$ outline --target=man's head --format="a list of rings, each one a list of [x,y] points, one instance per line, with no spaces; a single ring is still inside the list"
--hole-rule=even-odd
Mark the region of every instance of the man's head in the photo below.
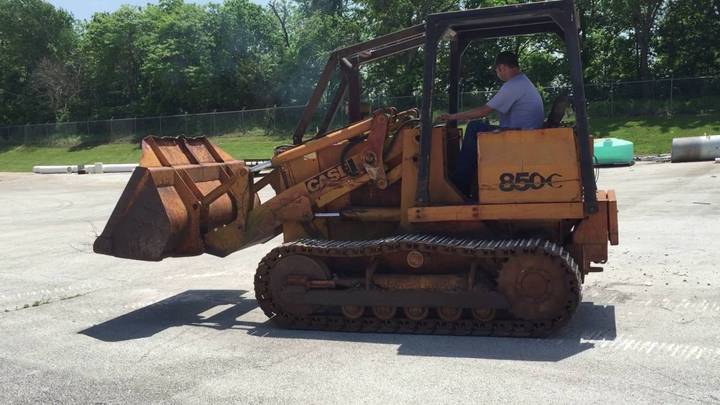
[[[520,71],[517,55],[511,52],[502,52],[497,55],[495,62],[495,67],[496,73],[499,79],[503,81],[509,80],[518,74]]]

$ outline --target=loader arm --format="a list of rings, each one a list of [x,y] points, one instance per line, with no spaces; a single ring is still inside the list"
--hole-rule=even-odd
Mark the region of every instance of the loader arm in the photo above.
[[[279,154],[272,159],[272,172],[255,183],[252,171],[242,161],[236,160],[204,138],[168,138],[146,137],[142,144],[143,152],[140,165],[133,173],[105,228],[94,244],[94,252],[130,259],[156,261],[169,257],[197,255],[207,253],[222,257],[236,251],[268,240],[279,234],[283,223],[290,221],[303,223],[313,221],[316,212],[341,197],[371,182],[382,190],[399,179],[401,172],[400,164],[386,168],[383,150],[388,134],[399,118],[410,119],[413,115],[393,115],[394,111],[378,111],[370,118],[353,124]],[[332,167],[298,179],[283,179],[282,173],[287,166],[334,145],[349,144],[352,155]],[[277,195],[259,205],[258,191],[271,184]],[[400,154],[399,149],[387,157],[392,158]]]

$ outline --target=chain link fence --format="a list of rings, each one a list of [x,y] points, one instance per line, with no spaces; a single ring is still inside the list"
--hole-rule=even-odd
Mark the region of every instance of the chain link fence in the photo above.
[[[68,147],[82,145],[88,146],[116,142],[137,142],[147,135],[228,137],[233,136],[272,136],[289,139],[304,110],[304,105],[250,110],[166,116],[8,126],[0,126],[0,147],[26,145]],[[689,115],[704,115],[720,113],[720,77],[673,78],[649,81],[619,82],[599,84],[585,84],[590,117],[607,117],[621,119],[627,117]],[[421,96],[409,96],[376,98],[370,101],[373,109],[386,106],[394,106],[401,110],[421,106]],[[461,111],[484,105],[496,90],[461,93]],[[570,93],[571,88],[546,86],[539,89],[548,107],[557,96]],[[347,118],[342,108],[336,115],[333,126],[338,127],[347,124]],[[322,105],[308,128],[310,133],[317,127],[324,114]],[[447,96],[440,94],[435,101],[439,111],[447,104]]]
[[[591,117],[626,118],[646,116],[647,117],[670,117],[674,115],[706,115],[720,112],[720,77],[697,77],[695,78],[673,78],[644,81],[615,82],[599,84],[588,83],[585,87],[589,113]],[[496,90],[462,93],[460,111],[482,106],[495,94]],[[572,90],[570,86],[547,86],[538,88],[548,108],[559,95],[569,95]],[[406,97],[398,97],[399,104],[407,104],[410,99]]]
[[[82,145],[93,145],[117,142],[138,142],[147,135],[168,136],[206,136],[210,137],[229,136],[283,136],[287,139],[291,137],[293,129],[301,117],[304,106],[292,106],[251,110],[134,118],[21,125],[0,127],[0,145],[58,146],[63,147]],[[344,123],[345,118],[342,113],[338,113],[335,120],[336,125]],[[319,117],[310,126],[319,126]]]

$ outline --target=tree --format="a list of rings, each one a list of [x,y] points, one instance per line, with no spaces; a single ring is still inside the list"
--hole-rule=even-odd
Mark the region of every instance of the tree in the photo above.
[[[278,33],[278,24],[268,10],[247,0],[228,0],[218,9],[218,26],[215,31],[213,58],[213,108],[222,109],[255,108],[277,104],[277,76],[278,65],[284,51],[282,36]]]
[[[458,9],[459,5],[457,0],[358,0],[358,4],[364,7],[364,11],[359,12],[371,31],[371,36],[378,36],[415,25],[424,23],[427,14]],[[404,96],[416,94],[422,87],[422,74],[423,56],[422,49],[414,49],[368,66],[365,79],[368,87],[373,89],[377,95],[394,96]],[[441,50],[439,59],[438,77],[442,77],[447,71],[447,52],[446,48]]]
[[[315,85],[331,51],[337,48],[358,42],[362,39],[364,28],[362,22],[352,15],[326,15],[318,12],[306,17],[295,8],[292,8],[288,26],[289,30],[290,46],[282,53],[278,68],[278,74],[277,78],[279,100],[285,104],[301,104],[306,102]]]
[[[282,31],[285,42],[285,47],[290,47],[290,38],[288,30],[288,21],[290,17],[291,13],[291,9],[287,1],[288,0],[273,0],[268,3],[268,6],[273,13],[275,17],[276,17]]]
[[[309,16],[315,13],[320,13],[326,15],[339,15],[348,11],[351,1],[347,0],[296,0],[299,12],[305,16]]]
[[[54,120],[59,121],[63,121],[68,119],[70,115],[70,109],[71,103],[75,102],[80,90],[80,72],[77,68],[62,61],[54,60],[44,57],[37,65],[34,70],[32,76],[32,88],[42,95],[54,116]]]
[[[720,16],[720,0],[676,0],[670,3],[658,30],[657,59],[657,72],[664,75],[687,76],[716,75],[720,70]]]
[[[139,8],[124,6],[112,13],[96,13],[85,28],[81,43],[81,47],[86,73],[85,100],[91,101],[85,106],[86,116],[107,117],[121,117],[131,115],[142,114],[141,66],[146,56],[141,45],[141,40],[148,26]]]
[[[305,104],[332,50],[424,22],[429,13],[517,3],[521,0],[272,0],[264,7],[247,0],[223,0],[220,5],[187,3],[183,0],[159,0],[159,4],[142,7],[124,6],[112,13],[98,13],[86,24],[76,24],[68,13],[40,0],[0,0],[0,120],[3,124],[57,120],[134,116]],[[651,78],[658,75],[688,76],[717,73],[720,60],[720,0],[576,0],[580,12],[582,55],[586,82]],[[563,41],[551,34],[474,42],[464,54],[461,88],[465,91],[491,90],[499,85],[491,65],[495,56],[501,49],[517,51],[523,68],[537,85],[568,83]],[[361,72],[365,98],[419,95],[422,85],[423,47],[365,66]],[[443,97],[446,91],[450,44],[442,41],[438,54],[436,95]],[[339,85],[336,75],[327,95]]]
[[[643,80],[650,79],[650,63],[651,41],[657,27],[658,19],[661,13],[666,0],[633,0],[625,2],[630,12],[634,33],[636,48],[638,79]]]
[[[144,31],[140,43],[140,47],[145,56],[141,66],[144,111],[151,114],[171,114],[200,111],[207,111],[211,106],[214,99],[211,89],[213,71],[212,56],[215,34],[218,25],[216,12],[208,13],[204,6],[183,3],[183,0],[161,0],[158,5],[148,5],[142,15]]]
[[[44,98],[39,100],[32,84],[33,73],[43,60],[62,61],[68,60],[72,54],[77,42],[77,34],[73,25],[73,19],[67,12],[60,10],[41,0],[0,0],[0,65],[0,123],[23,123],[50,120],[55,118],[53,109]]]
[[[637,78],[637,59],[635,55],[635,40],[626,4],[621,0],[579,0],[577,6],[580,12],[582,57],[585,78],[586,82],[607,82],[613,80],[629,80]]]

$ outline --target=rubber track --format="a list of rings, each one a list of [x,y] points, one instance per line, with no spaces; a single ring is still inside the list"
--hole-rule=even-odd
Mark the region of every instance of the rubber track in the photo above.
[[[503,240],[495,241],[476,240],[427,235],[400,235],[381,239],[361,241],[348,241],[303,239],[281,245],[268,253],[260,263],[255,276],[255,293],[257,301],[266,315],[282,327],[297,329],[368,332],[433,334],[529,337],[544,337],[559,329],[568,322],[581,300],[581,278],[577,264],[563,247],[551,242],[540,239]],[[341,315],[327,314],[312,314],[304,317],[283,313],[274,306],[269,285],[272,268],[279,259],[289,254],[300,254],[323,257],[367,257],[384,255],[388,253],[408,250],[486,258],[508,258],[519,255],[542,255],[554,257],[569,277],[569,302],[563,311],[550,321],[505,320],[479,321],[472,319],[462,319],[452,322],[429,318],[421,321],[398,318],[384,321],[368,315],[353,321]]]

